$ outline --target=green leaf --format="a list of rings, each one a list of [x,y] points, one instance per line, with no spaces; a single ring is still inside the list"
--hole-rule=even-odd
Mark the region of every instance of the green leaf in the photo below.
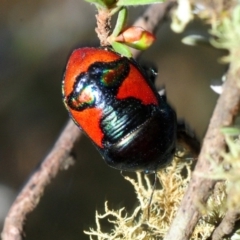
[[[129,48],[130,47],[128,47],[125,45],[121,43],[117,42],[112,42],[111,44],[114,50],[118,53],[126,57],[131,58],[132,56],[132,54]]]
[[[117,2],[117,6],[128,6],[132,5],[130,6],[145,5],[150,4],[161,3],[165,1],[163,0],[118,0]]]
[[[221,131],[223,134],[232,136],[236,136],[240,134],[240,128],[236,127],[224,127],[226,128],[222,128]]]
[[[116,24],[112,34],[113,38],[114,37],[118,36],[119,34],[122,30],[126,22],[127,16],[127,10],[124,6],[124,8],[122,8],[119,12]]]

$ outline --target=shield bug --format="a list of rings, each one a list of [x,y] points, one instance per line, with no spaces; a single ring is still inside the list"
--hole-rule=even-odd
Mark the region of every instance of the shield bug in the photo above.
[[[85,133],[92,141],[107,164],[110,166],[120,170],[133,171],[144,171],[148,173],[154,172],[168,164],[171,160],[175,151],[176,139],[176,116],[175,112],[168,104],[165,97],[159,95],[152,82],[147,76],[146,71],[141,68],[133,59],[123,57],[107,48],[80,48],[73,52],[68,62],[62,85],[63,101],[71,117],[74,121]]]

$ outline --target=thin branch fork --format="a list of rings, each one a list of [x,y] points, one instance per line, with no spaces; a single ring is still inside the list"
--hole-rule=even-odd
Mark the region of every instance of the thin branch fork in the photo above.
[[[236,70],[234,66],[231,66],[229,72],[226,82],[224,84],[223,92],[219,98],[212,117],[204,140],[202,149],[195,169],[192,178],[173,222],[164,240],[173,240],[171,239],[180,240],[189,239],[201,215],[197,207],[199,203],[201,204],[206,202],[211,193],[216,182],[215,180],[208,179],[201,177],[199,173],[210,176],[212,168],[209,159],[212,159],[218,163],[221,162],[221,158],[220,154],[226,147],[224,137],[219,130],[223,127],[232,125],[239,109],[240,99],[240,87],[238,81],[240,78],[240,69]]]

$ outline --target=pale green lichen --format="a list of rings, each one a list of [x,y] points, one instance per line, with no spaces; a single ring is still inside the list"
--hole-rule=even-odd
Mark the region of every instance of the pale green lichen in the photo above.
[[[193,16],[192,7],[190,1],[186,0],[178,0],[178,7],[173,11],[172,16],[172,21],[171,26],[172,30],[178,33],[182,32],[185,28],[188,23],[192,20],[193,20]]]
[[[225,63],[234,63],[234,68],[239,70],[240,66],[240,4],[239,0],[226,1],[222,0],[209,1],[189,0],[178,0],[178,4],[176,8],[172,12],[172,21],[171,26],[172,30],[178,33],[183,31],[188,24],[196,17],[202,19],[205,23],[209,24],[210,30],[212,37],[210,41],[214,47],[228,50],[230,54],[220,59]],[[196,44],[196,39],[191,39],[187,38],[188,42],[190,41],[191,44]],[[186,42],[186,35],[185,40]]]
[[[150,207],[150,215],[148,220],[148,211],[149,199],[152,192],[152,185],[148,176],[137,172],[137,181],[128,177],[124,177],[134,186],[139,204],[131,215],[127,214],[124,208],[117,210],[109,210],[105,202],[105,214],[102,215],[96,214],[96,220],[97,228],[96,230],[90,229],[90,231],[85,233],[100,240],[107,239],[139,239],[143,240],[148,239],[161,239],[165,235],[178,207],[190,177],[190,162],[184,163],[176,159],[169,167],[158,172],[158,180],[160,181],[162,188],[155,190],[153,196]],[[100,221],[104,218],[113,219],[115,220],[108,220],[114,225],[111,233],[102,233]],[[183,169],[187,170],[184,178],[180,175]]]
[[[222,0],[213,0],[209,1],[203,0],[177,0],[177,6],[172,12],[172,21],[171,26],[172,30],[178,33],[183,31],[188,24],[196,17],[203,20],[203,21],[211,26],[214,26],[222,22],[223,19],[228,18],[233,15],[232,10],[240,3],[239,0],[228,0],[230,1]]]
[[[152,192],[152,185],[148,176],[143,174],[137,173],[137,181],[128,177],[125,177],[134,187],[140,205],[136,207],[132,214],[127,214],[124,208],[118,210],[109,210],[106,202],[105,205],[105,213],[101,215],[96,212],[96,222],[97,228],[84,232],[89,235],[91,239],[105,240],[108,239],[126,240],[133,239],[146,240],[163,239],[174,217],[190,179],[191,173],[191,167],[192,161],[183,161],[176,158],[169,167],[158,172],[158,179],[162,187],[161,189],[155,189],[150,207],[150,215],[148,220],[148,209],[149,199]],[[206,239],[210,234],[213,229],[213,225],[207,222],[202,219],[197,226],[193,234],[191,239],[195,240],[200,239]],[[110,233],[102,232],[101,225],[101,220],[107,218],[113,225],[112,229]]]
[[[212,26],[211,34],[215,37],[211,40],[211,42],[216,48],[220,48],[225,49],[229,51],[229,54],[221,59],[222,61],[226,63],[230,63],[234,64],[234,69],[239,69],[240,67],[240,57],[239,59],[240,53],[240,5],[239,5],[235,7],[236,8],[232,11],[232,15],[228,17],[223,18],[221,21]]]

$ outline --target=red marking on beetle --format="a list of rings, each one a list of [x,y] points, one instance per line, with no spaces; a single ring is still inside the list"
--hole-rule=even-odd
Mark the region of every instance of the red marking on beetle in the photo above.
[[[97,108],[89,108],[91,109],[86,109],[82,111],[77,111],[69,109],[69,110],[73,117],[75,121],[87,134],[92,140],[95,143],[100,147],[103,148],[102,141],[104,135],[100,127],[99,122],[102,115],[102,110]]]
[[[159,104],[157,98],[152,89],[148,84],[143,76],[136,67],[131,64],[130,65],[130,71],[128,77],[125,79],[120,87],[116,97],[118,99],[124,99],[128,97],[133,97],[142,101],[142,103],[146,105],[151,104],[157,105]]]

